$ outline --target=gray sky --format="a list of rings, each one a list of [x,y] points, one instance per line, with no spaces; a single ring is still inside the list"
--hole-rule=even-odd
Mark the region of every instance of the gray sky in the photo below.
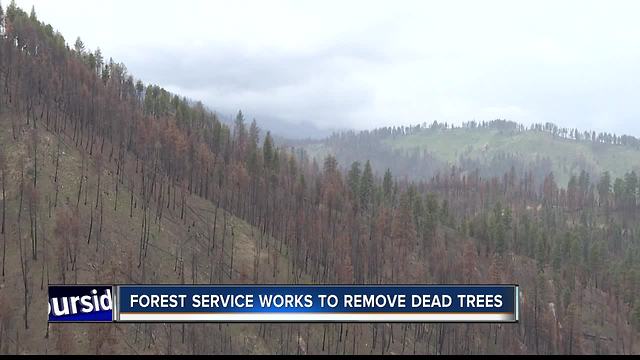
[[[294,123],[309,122],[321,128],[369,128],[437,121],[455,122],[504,118],[524,123],[552,121],[562,126],[630,134],[640,137],[640,1],[401,1],[304,1],[277,1],[45,0],[16,0],[27,12],[34,3],[40,20],[53,24],[71,44],[79,35],[90,49],[100,46],[106,56],[126,64],[130,72],[147,83],[156,83],[172,91],[202,101],[213,109],[231,114],[241,108],[250,117],[275,118]],[[10,0],[0,0],[5,8]]]

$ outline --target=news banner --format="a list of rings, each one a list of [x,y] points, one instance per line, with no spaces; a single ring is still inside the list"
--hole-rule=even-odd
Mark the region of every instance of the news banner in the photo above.
[[[518,285],[250,285],[51,285],[49,289],[49,322],[518,322]]]

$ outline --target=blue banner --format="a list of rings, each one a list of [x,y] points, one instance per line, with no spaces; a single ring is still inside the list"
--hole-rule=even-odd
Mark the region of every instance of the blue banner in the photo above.
[[[201,285],[189,286],[167,285],[126,285],[117,287],[117,321],[167,321],[268,322],[403,322],[437,321],[460,322],[517,322],[518,291],[515,285],[342,285]]]

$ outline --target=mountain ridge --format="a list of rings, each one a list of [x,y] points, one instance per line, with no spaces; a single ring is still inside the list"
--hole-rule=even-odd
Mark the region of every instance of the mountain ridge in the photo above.
[[[637,138],[626,135],[619,136],[612,134],[561,128],[553,124],[535,124],[528,127],[509,121],[496,120],[484,123],[468,123],[458,126],[434,123],[405,127],[387,127],[371,131],[335,133],[322,141],[290,142],[295,146],[303,147],[312,157],[321,158],[329,154],[335,155],[343,166],[349,166],[350,162],[371,160],[373,167],[381,174],[389,167],[395,175],[417,179],[427,179],[439,172],[445,172],[453,165],[465,171],[480,170],[483,176],[500,176],[515,166],[518,171],[528,167],[536,169],[536,178],[540,182],[548,172],[553,172],[560,183],[566,183],[572,175],[577,177],[583,169],[594,178],[599,178],[606,170],[614,177],[619,177],[630,171],[640,172],[640,142]],[[413,161],[421,170],[416,171],[411,165],[398,165]],[[432,165],[424,171],[422,161]],[[372,150],[376,156],[367,157]]]

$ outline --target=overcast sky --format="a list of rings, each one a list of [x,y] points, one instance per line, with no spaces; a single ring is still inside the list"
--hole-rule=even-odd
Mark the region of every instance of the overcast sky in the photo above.
[[[91,50],[99,46],[105,55],[126,64],[130,72],[147,83],[156,83],[172,91],[201,101],[215,110],[234,114],[240,108],[250,117],[275,118],[290,122],[310,122],[322,128],[368,128],[438,121],[455,122],[504,118],[527,124],[534,122],[554,122],[562,126],[640,135],[640,1],[401,1],[277,1],[45,0],[16,0],[27,12],[34,3],[39,19],[52,24],[71,44],[79,35]],[[10,0],[0,0],[5,8]]]

